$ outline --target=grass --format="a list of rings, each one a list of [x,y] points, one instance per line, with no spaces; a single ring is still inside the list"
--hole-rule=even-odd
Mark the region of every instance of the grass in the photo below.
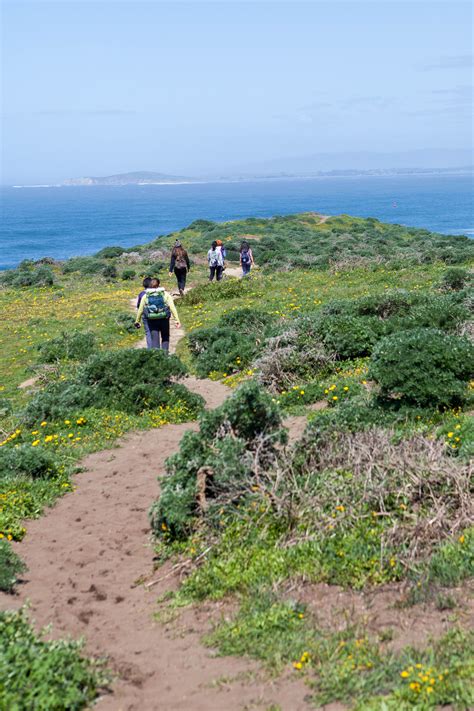
[[[26,571],[26,566],[16,553],[12,549],[9,541],[4,539],[0,541],[0,590],[9,593],[13,592],[17,580],[21,574]]]
[[[243,655],[260,660],[274,675],[291,664],[295,673],[303,675],[312,690],[314,703],[318,706],[340,701],[356,709],[370,709],[380,711],[387,709],[430,709],[442,704],[450,704],[457,709],[469,709],[474,699],[471,683],[473,668],[474,635],[455,628],[423,650],[407,647],[396,653],[388,651],[383,642],[370,638],[363,629],[350,626],[337,633],[318,628],[310,613],[294,600],[278,600],[268,593],[247,599],[232,621],[221,622],[205,641],[224,655]]]
[[[109,680],[103,662],[86,658],[81,654],[82,643],[70,640],[59,640],[49,641],[44,638],[45,632],[35,633],[28,620],[25,611],[0,612],[0,711],[29,711],[33,709],[44,709],[50,711],[78,711],[89,706],[97,696],[101,688],[105,687]]]

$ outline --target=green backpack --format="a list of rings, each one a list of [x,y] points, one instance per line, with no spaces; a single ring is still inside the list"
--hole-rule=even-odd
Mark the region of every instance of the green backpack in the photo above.
[[[170,318],[171,314],[170,310],[167,304],[166,304],[163,291],[152,293],[148,293],[144,296],[146,300],[144,310],[144,316],[148,319],[161,319]]]

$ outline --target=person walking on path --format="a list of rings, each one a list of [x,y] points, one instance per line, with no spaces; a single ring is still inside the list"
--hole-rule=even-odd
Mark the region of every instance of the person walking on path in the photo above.
[[[180,295],[183,296],[185,288],[187,274],[190,270],[190,260],[187,251],[182,246],[180,241],[176,240],[175,244],[172,251],[169,272],[169,276],[172,276],[173,272],[175,274]]]
[[[142,282],[143,286],[143,290],[139,293],[136,306],[137,310],[139,309],[141,301],[146,292],[146,289],[150,287],[152,279],[151,277],[145,277]],[[146,340],[147,348],[151,348],[151,335],[148,320],[144,315],[143,317],[143,326]]]
[[[252,266],[254,265],[254,260],[252,251],[248,242],[242,241],[240,249],[240,265],[242,269],[242,276],[245,276],[249,274]]]
[[[165,352],[169,352],[170,335],[170,319],[172,315],[178,328],[180,328],[179,317],[172,296],[161,287],[159,279],[153,278],[149,286],[142,297],[137,312],[135,326],[140,329],[140,321],[144,318],[147,320],[150,331],[150,346],[147,342],[147,347],[164,350]]]
[[[216,241],[213,241],[211,247],[208,252],[207,257],[210,270],[209,279],[212,283],[215,275],[217,281],[220,281],[222,279],[224,267],[224,259],[221,248],[219,248]]]
[[[216,240],[217,250],[221,252],[223,261],[223,269],[225,270],[226,250],[222,240]]]

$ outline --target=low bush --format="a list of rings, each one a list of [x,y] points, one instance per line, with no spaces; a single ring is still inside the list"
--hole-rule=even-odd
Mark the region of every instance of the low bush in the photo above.
[[[265,339],[271,332],[276,319],[270,314],[245,308],[235,310],[221,317],[216,326],[204,329],[198,329],[192,332],[188,338],[189,349],[195,357],[196,373],[203,378],[213,371],[229,373],[240,370],[249,364],[262,346]]]
[[[13,550],[9,541],[2,539],[0,542],[0,590],[9,593],[13,592],[14,588],[19,576],[27,569],[25,564]]]
[[[219,319],[219,326],[232,329],[242,334],[249,335],[259,335],[261,338],[275,322],[277,317],[267,312],[249,308],[240,308],[225,314]]]
[[[27,619],[25,612],[7,611],[0,613],[0,687],[2,691],[0,703],[1,708],[18,711],[31,711],[31,709],[41,709],[55,711],[77,711],[90,706],[98,694],[100,688],[108,682],[103,663],[86,658],[81,655],[82,642],[59,640],[45,640],[43,632],[36,634]]]
[[[55,282],[54,273],[50,267],[46,265],[41,265],[37,267],[21,268],[5,271],[0,277],[0,284],[14,288],[52,286]]]
[[[256,469],[269,467],[276,457],[275,442],[285,440],[285,432],[280,429],[281,421],[277,408],[268,395],[254,383],[246,383],[239,388],[234,395],[216,410],[204,414],[201,418],[199,432],[188,432],[183,436],[179,452],[167,459],[167,475],[162,481],[161,495],[149,511],[153,530],[156,535],[165,535],[168,540],[187,538],[200,518],[218,525],[224,511],[235,506],[254,478]]]
[[[169,356],[158,350],[136,349],[125,349],[118,351],[110,351],[94,355],[79,368],[74,379],[62,381],[49,385],[42,391],[32,398],[24,413],[25,422],[32,424],[41,420],[56,419],[67,416],[72,412],[89,407],[121,410],[136,413],[170,404],[176,399],[180,399],[193,411],[198,412],[202,407],[203,399],[171,380],[183,376],[186,372],[184,365],[176,356]]]
[[[316,329],[319,337],[329,352],[333,352],[341,359],[355,358],[370,355],[374,345],[380,336],[380,328],[376,319],[368,317],[364,318],[346,315],[333,315],[331,316],[324,316],[317,320]]]
[[[204,378],[213,371],[231,373],[249,364],[257,352],[258,348],[256,337],[243,334],[237,330],[217,326],[193,331],[188,338],[188,342],[191,353],[195,356],[195,366],[197,375]]]
[[[332,370],[335,357],[318,338],[313,338],[306,327],[306,320],[299,320],[294,322],[293,326],[280,334],[269,338],[265,343],[255,365],[258,370],[258,377],[260,382],[274,392],[278,392],[291,387],[298,383],[308,381],[323,376]]]
[[[136,271],[132,269],[124,269],[121,276],[122,280],[126,281],[134,279],[136,275]]]
[[[182,299],[182,303],[186,305],[194,305],[203,302],[208,302],[231,299],[242,296],[252,288],[252,284],[253,278],[239,279],[230,277],[218,282],[207,283],[196,287],[188,292]]]
[[[66,261],[63,266],[62,270],[64,274],[68,274],[78,272],[85,276],[97,274],[101,272],[106,265],[106,262],[92,257],[84,256],[86,257],[74,257]]]
[[[53,363],[60,360],[84,360],[94,353],[96,348],[96,336],[92,333],[74,331],[65,332],[53,339],[48,340],[38,345],[39,357],[38,359],[40,363]]]
[[[117,312],[114,319],[116,324],[120,331],[124,330],[128,333],[132,333],[136,334],[138,330],[137,330],[135,326],[136,318],[132,313],[128,312]]]
[[[474,345],[466,338],[447,334],[435,329],[421,328],[397,333],[382,339],[375,349],[370,362],[368,377],[376,381],[380,386],[382,397],[396,400],[401,403],[435,407],[442,406],[449,407],[461,404],[466,398],[468,381],[474,375]]]
[[[94,255],[95,258],[102,259],[110,259],[115,258],[120,256],[127,251],[124,247],[118,246],[109,246],[102,249]]]
[[[109,280],[115,280],[118,276],[117,268],[112,264],[107,264],[102,270],[102,276]]]
[[[22,444],[12,448],[0,447],[0,477],[19,476],[27,476],[33,478],[46,478],[55,476],[58,472],[58,466],[56,461],[52,455],[41,449],[35,448],[28,444]]]
[[[443,274],[440,286],[444,289],[458,291],[463,289],[468,285],[472,278],[470,272],[466,269],[459,267],[452,267]]]
[[[168,262],[162,261],[154,261],[146,266],[143,271],[142,275],[146,277],[156,277],[162,272],[167,270],[169,266]]]

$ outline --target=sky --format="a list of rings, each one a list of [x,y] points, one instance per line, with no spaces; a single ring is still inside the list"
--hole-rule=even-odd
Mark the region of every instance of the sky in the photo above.
[[[390,167],[397,165],[465,165],[472,161],[472,7],[470,2],[405,0],[274,2],[269,0],[196,2],[148,0],[62,0],[58,2],[2,0],[2,184],[53,183],[69,177],[106,175],[137,170],[151,170],[182,176],[229,175],[248,171],[343,167]]]

